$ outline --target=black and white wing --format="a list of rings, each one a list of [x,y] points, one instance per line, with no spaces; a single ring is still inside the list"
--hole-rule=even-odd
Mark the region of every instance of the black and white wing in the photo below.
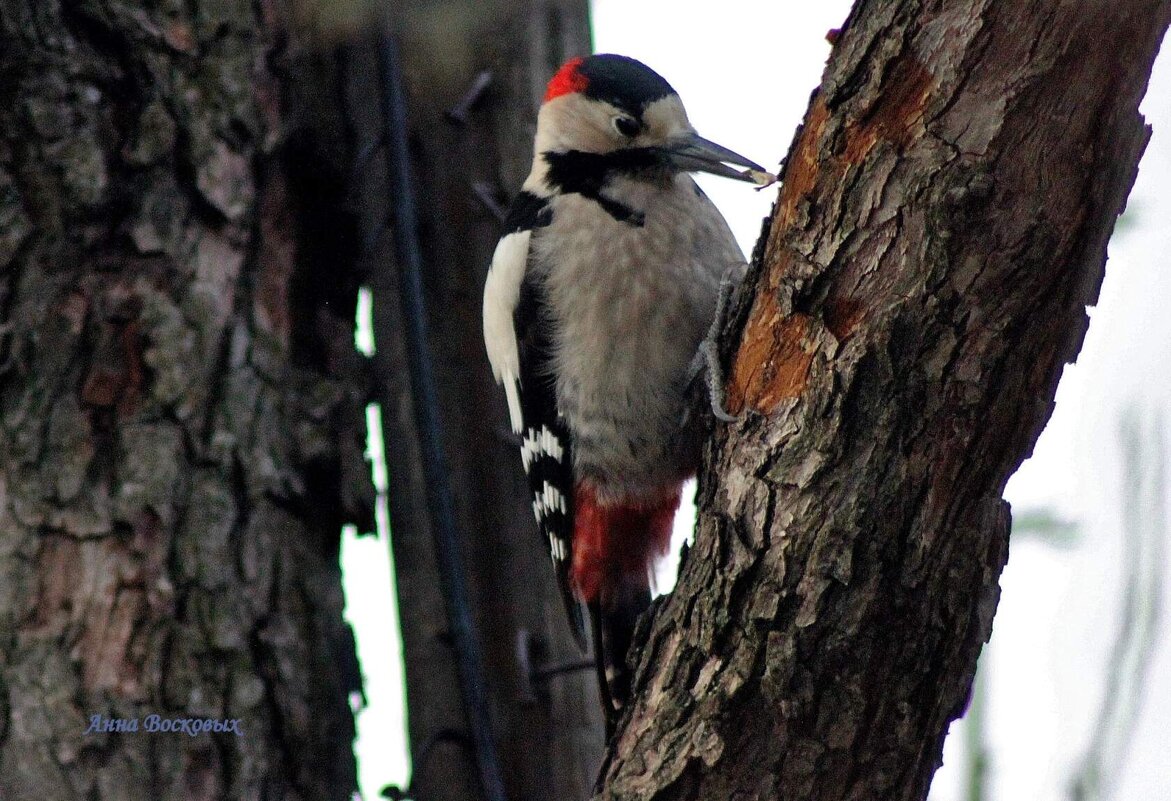
[[[504,386],[512,431],[522,438],[521,457],[533,499],[533,512],[542,534],[546,539],[569,620],[578,644],[585,648],[584,619],[571,585],[573,514],[573,486],[571,440],[563,419],[558,415],[552,365],[552,342],[549,330],[550,319],[543,288],[529,267],[529,243],[536,230],[549,224],[552,215],[545,199],[523,190],[514,201],[505,222],[505,232],[496,248],[485,285],[483,314],[485,343],[495,380]]]

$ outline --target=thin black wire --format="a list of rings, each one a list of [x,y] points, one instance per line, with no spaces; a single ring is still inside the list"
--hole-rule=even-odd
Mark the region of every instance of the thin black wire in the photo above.
[[[394,237],[399,267],[400,294],[405,321],[405,343],[411,378],[432,529],[441,586],[478,775],[486,801],[507,801],[493,739],[481,654],[471,619],[445,455],[441,435],[436,385],[430,357],[422,281],[423,264],[417,233],[417,218],[407,136],[406,107],[396,45],[391,36],[385,34],[379,47],[384,90],[391,200],[394,211]]]

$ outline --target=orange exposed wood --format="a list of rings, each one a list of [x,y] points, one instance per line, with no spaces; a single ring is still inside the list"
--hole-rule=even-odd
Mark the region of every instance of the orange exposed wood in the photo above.
[[[747,406],[766,414],[784,400],[799,396],[807,383],[814,350],[808,336],[812,321],[810,317],[800,313],[780,317],[775,301],[770,300],[760,306],[772,308],[771,314],[766,310],[752,317],[734,367],[729,398],[729,406],[737,413]]]
[[[829,113],[822,98],[819,94],[813,101],[798,141],[787,163],[782,177],[784,181],[778,199],[778,207],[774,231],[783,231],[788,225],[798,204],[814,187],[818,173],[818,145]]]
[[[829,114],[822,97],[814,97],[805,123],[785,169],[773,230],[767,250],[766,262],[774,265],[767,278],[769,289],[758,294],[744,331],[732,368],[728,396],[729,409],[736,413],[747,406],[767,414],[782,399],[798,396],[804,387],[812,357],[801,343],[809,327],[809,318],[804,315],[783,316],[774,291],[784,279],[791,258],[782,253],[776,253],[780,234],[789,227],[803,198],[813,190],[817,182],[819,142]]]
[[[861,163],[879,142],[890,142],[902,149],[912,142],[920,129],[925,108],[937,84],[932,74],[916,59],[909,56],[898,61],[887,80],[891,88],[883,97],[883,103],[873,106],[860,120],[844,129],[845,144],[839,157],[827,157],[821,145],[829,112],[822,96],[815,97],[787,166],[765,258],[770,268],[767,278],[767,291],[760,293],[747,322],[741,344],[734,361],[728,393],[730,408],[740,411],[745,405],[767,414],[781,401],[802,394],[812,360],[812,346],[805,341],[811,322],[806,315],[783,315],[776,298],[777,289],[784,284],[793,259],[782,251],[785,239],[793,225],[799,224],[797,213],[803,201],[825,182],[840,182],[851,168]],[[846,298],[831,298],[824,307],[824,323],[839,341],[850,337],[865,316],[862,302]]]

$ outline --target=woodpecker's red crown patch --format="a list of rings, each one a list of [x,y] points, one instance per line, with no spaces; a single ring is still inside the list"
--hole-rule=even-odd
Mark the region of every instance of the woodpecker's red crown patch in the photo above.
[[[548,84],[544,99],[545,103],[559,96],[584,91],[588,85],[589,80],[577,70],[583,61],[583,57],[576,57],[566,62],[553,77]]]

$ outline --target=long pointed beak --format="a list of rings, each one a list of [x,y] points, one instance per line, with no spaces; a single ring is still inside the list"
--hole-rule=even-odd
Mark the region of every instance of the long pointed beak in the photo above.
[[[681,171],[693,172],[700,171],[734,179],[750,182],[759,182],[748,172],[734,168],[737,166],[760,173],[767,174],[763,167],[741,155],[692,132],[668,146],[667,151],[670,163]]]

